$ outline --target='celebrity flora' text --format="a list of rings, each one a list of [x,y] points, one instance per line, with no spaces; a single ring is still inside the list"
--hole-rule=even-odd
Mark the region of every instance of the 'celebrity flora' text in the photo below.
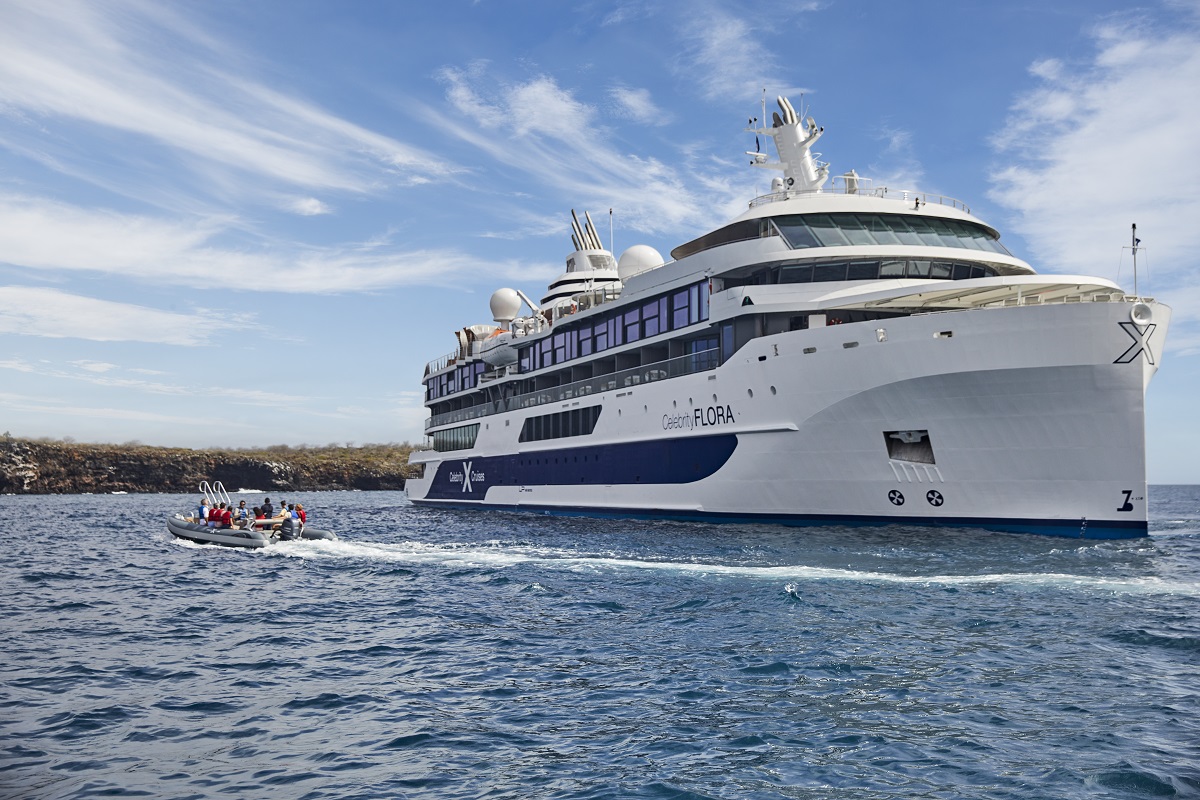
[[[664,414],[662,421],[663,430],[691,429],[731,423],[735,420],[731,405],[720,406],[720,405],[711,406],[696,408],[692,414]]]

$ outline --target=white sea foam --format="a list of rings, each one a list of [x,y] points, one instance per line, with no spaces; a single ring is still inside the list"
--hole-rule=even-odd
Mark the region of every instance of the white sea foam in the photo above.
[[[1200,582],[1184,582],[1153,577],[1120,578],[1062,573],[991,573],[956,575],[917,575],[800,565],[761,566],[631,559],[611,556],[583,555],[566,550],[494,543],[431,544],[417,541],[390,544],[384,543],[316,540],[284,543],[255,551],[265,555],[298,558],[359,558],[388,562],[470,568],[503,568],[532,564],[562,570],[603,572],[627,570],[642,570],[706,576],[727,576],[788,582],[790,594],[796,594],[794,581],[838,581],[907,584],[922,586],[1000,586],[1077,589],[1124,594],[1158,594],[1200,597]]]

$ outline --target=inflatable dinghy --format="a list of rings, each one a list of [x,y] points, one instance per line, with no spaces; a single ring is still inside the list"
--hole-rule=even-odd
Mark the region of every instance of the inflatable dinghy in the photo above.
[[[167,519],[167,527],[170,533],[179,538],[202,544],[213,544],[232,547],[259,548],[278,542],[301,539],[314,540],[338,540],[337,535],[331,531],[308,527],[291,518],[279,518],[252,520],[252,527],[247,529],[231,528],[216,528],[194,522],[182,514],[176,514]],[[201,484],[200,490],[213,508],[222,501],[231,506],[228,496],[220,482],[210,484],[206,481]],[[275,526],[279,526],[280,530],[270,530]]]
[[[306,526],[299,530],[291,533],[284,531],[270,531],[230,528],[214,528],[189,521],[179,513],[167,519],[168,530],[177,537],[201,544],[214,544],[233,547],[260,548],[277,542],[301,539],[310,540],[338,540],[337,536],[331,531],[313,528]],[[260,520],[259,523],[278,524],[278,520]]]

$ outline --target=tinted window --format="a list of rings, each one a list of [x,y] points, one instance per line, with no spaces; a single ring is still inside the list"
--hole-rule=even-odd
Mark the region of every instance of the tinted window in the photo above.
[[[876,261],[868,262],[851,262],[847,276],[847,280],[872,280],[879,278],[880,268],[880,262]]]
[[[848,245],[849,241],[829,215],[813,215],[806,218],[810,227],[822,245],[827,246],[843,246]]]
[[[759,220],[748,220],[732,224],[680,246],[671,251],[672,258],[678,260],[690,255],[728,243],[760,238],[762,230]]]
[[[820,264],[814,265],[813,272],[813,282],[842,281],[846,280],[847,264],[843,263],[832,263],[830,264]]]
[[[891,216],[883,218],[900,241],[901,244],[908,245],[918,245],[922,244],[921,238],[912,229],[904,218],[899,216]]]
[[[812,281],[813,269],[812,265],[805,265],[801,266],[786,266],[780,269],[780,283],[806,283]]]
[[[910,227],[918,234],[921,244],[928,246],[942,246],[942,242],[940,238],[924,218],[914,217],[906,220]]]
[[[896,234],[880,217],[873,215],[859,217],[864,221],[866,228],[874,239],[879,244],[897,244],[901,243],[899,238]]]
[[[877,243],[857,216],[849,214],[833,215],[834,222],[839,225],[844,234],[852,245],[873,245]]]
[[[930,273],[930,262],[927,260],[909,260],[908,265],[907,278],[928,278]]]
[[[774,219],[775,224],[791,247],[795,249],[814,247],[821,245],[801,217],[795,216],[793,217],[779,217]]]

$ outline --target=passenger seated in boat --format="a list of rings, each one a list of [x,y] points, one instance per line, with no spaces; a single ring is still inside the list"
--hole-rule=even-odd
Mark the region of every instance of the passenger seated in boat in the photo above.
[[[194,515],[187,520],[196,524],[207,526],[210,512],[209,502],[206,496],[202,500]]]
[[[306,514],[303,508],[302,504],[297,503],[295,507],[297,517],[300,521],[301,530],[306,523],[307,519]]]
[[[271,531],[280,531],[280,523],[285,519],[290,518],[290,515],[286,501],[281,501],[279,513],[268,517],[268,519],[275,523],[270,526]]]
[[[221,502],[216,510],[210,512],[209,517],[209,526],[215,528],[232,528],[232,514],[226,503]]]
[[[233,514],[234,519],[233,523],[235,528],[243,528],[248,527],[249,511],[246,507],[246,501],[242,499]]]
[[[270,518],[274,516],[274,509],[268,496],[264,501],[261,507],[264,513],[264,518]]]

